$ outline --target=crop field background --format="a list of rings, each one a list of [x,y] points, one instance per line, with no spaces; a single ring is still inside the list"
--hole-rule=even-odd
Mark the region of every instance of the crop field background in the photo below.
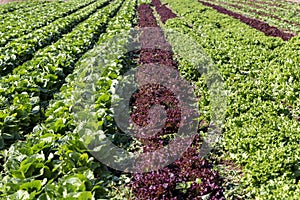
[[[13,2],[21,2],[25,0],[0,0],[0,4],[5,4]],[[38,0],[34,0],[36,1]],[[28,2],[28,1],[27,0],[27,2]]]
[[[300,1],[296,0],[70,0],[30,0],[20,1],[0,0],[0,195],[0,199],[52,199],[126,199],[157,200],[210,199],[214,200],[231,199],[300,199]]]

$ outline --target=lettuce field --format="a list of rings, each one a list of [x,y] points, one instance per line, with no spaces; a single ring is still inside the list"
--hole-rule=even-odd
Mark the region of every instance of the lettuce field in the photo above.
[[[280,0],[72,0],[26,0],[0,4],[0,199],[36,199],[40,200],[65,199],[120,199],[163,200],[208,199],[216,200],[231,199],[300,199],[300,3],[296,1]]]

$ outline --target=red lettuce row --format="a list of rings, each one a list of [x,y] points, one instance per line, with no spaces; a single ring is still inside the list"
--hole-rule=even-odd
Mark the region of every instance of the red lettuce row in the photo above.
[[[202,199],[205,195],[211,199],[224,199],[223,192],[223,188],[220,186],[222,181],[218,173],[212,170],[212,166],[204,158],[199,158],[198,154],[199,146],[201,143],[199,134],[194,139],[192,146],[188,148],[184,155],[173,163],[159,170],[145,173],[136,173],[132,175],[132,180],[128,185],[138,199]],[[154,104],[165,105],[170,105],[166,108],[167,118],[167,122],[160,132],[154,136],[146,139],[141,139],[144,151],[151,151],[168,144],[168,140],[163,137],[178,130],[178,122],[180,122],[181,113],[177,107],[177,99],[168,89],[163,87],[158,84],[150,84],[142,87],[132,96],[131,106],[136,108],[132,113],[131,118],[138,124],[143,125],[148,123],[147,118],[149,107]],[[154,35],[150,34],[141,36],[140,39],[142,46],[139,63],[143,65],[151,63],[158,64],[162,64],[167,68],[169,67],[177,69],[177,63],[173,59],[173,53],[170,46],[165,39],[162,31],[155,31]],[[144,27],[149,24],[153,27],[158,27],[156,20],[149,5],[142,5],[138,8],[138,12],[140,21],[139,26]],[[166,50],[148,48],[143,50],[143,44],[147,47],[153,41],[162,43],[158,45],[166,47]],[[158,113],[152,115],[158,116]],[[157,40],[152,40],[152,37]],[[169,72],[166,69],[165,73]]]
[[[251,12],[264,16],[273,18],[277,20],[285,22],[289,24],[295,25],[296,26],[300,26],[300,24],[296,22],[291,21],[284,19],[283,19],[280,17],[276,15],[268,13],[261,11],[254,10],[252,9],[248,9],[249,12]],[[223,3],[225,4],[242,10],[244,8],[241,6],[229,3]],[[263,7],[255,5],[254,7],[257,8],[263,8]],[[251,6],[251,4],[247,4],[245,5]]]
[[[172,12],[172,10],[168,8],[165,4],[161,4],[160,0],[152,0],[152,2],[151,2],[153,6],[155,6],[156,11],[159,15],[162,22],[164,23],[169,19],[178,17],[177,16],[176,14]]]
[[[286,41],[287,40],[291,39],[291,38],[296,35],[293,34],[284,32],[278,29],[277,27],[271,26],[266,23],[256,19],[252,19],[244,16],[242,15],[226,9],[220,6],[215,5],[210,3],[199,0],[199,2],[206,6],[212,7],[214,9],[221,13],[226,14],[240,20],[241,22],[245,23],[254,28],[264,33],[268,36],[280,37],[281,38]]]
[[[237,12],[241,14],[244,12],[245,15],[250,15],[248,16],[254,15],[254,18],[260,19],[264,20],[269,23],[273,23],[273,25],[279,28],[283,28],[288,32],[299,32],[300,24],[297,22],[299,22],[299,18],[297,14],[296,15],[294,10],[285,10],[281,11],[277,9],[273,8],[269,8],[265,6],[259,6],[255,4],[254,5],[250,3],[231,1],[225,1],[227,2],[216,0],[211,0],[217,5],[223,5],[224,7],[228,6],[228,9],[233,9]]]
[[[221,171],[228,174],[223,177],[230,181],[225,181],[228,187],[226,193],[230,198],[253,199],[280,199],[299,198],[299,143],[299,122],[294,118],[299,115],[299,63],[299,35],[286,42],[277,37],[269,37],[239,21],[200,4],[193,0],[189,0],[184,6],[180,0],[165,1],[181,18],[167,21],[166,28],[175,29],[193,38],[214,61],[218,67],[225,81],[226,87],[229,91],[228,100],[228,107],[222,143],[223,150],[226,159],[230,159],[243,168],[242,174],[230,165]],[[184,40],[177,45],[184,46]],[[229,169],[233,173],[228,173]]]

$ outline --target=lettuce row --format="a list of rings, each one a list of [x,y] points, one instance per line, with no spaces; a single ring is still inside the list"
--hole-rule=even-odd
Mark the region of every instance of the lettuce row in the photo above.
[[[36,3],[31,5],[32,6],[25,7],[21,7],[22,9],[11,10],[11,11],[1,15],[0,19],[4,20],[2,21],[4,22],[0,25],[8,25],[3,21],[9,20],[15,24],[18,22],[11,20],[12,19],[18,19],[18,16],[26,16],[26,14],[36,10],[42,9],[42,7],[46,7],[44,6],[51,4],[49,5],[63,3],[63,1],[49,2],[44,1],[44,2],[41,1],[40,3]],[[1,11],[1,6],[0,9]],[[2,9],[4,8],[3,6]]]
[[[54,42],[59,39],[62,35],[67,33],[73,29],[77,24],[86,19],[98,9],[105,5],[106,1],[99,1],[88,6],[78,11],[63,18],[61,18],[48,25],[16,39],[10,42],[4,47],[0,48],[1,55],[0,56],[0,75],[5,75],[10,72],[16,67],[26,61],[31,59],[36,51],[41,48]],[[78,8],[78,4],[74,4],[77,6],[71,6],[70,10]],[[66,13],[66,7],[61,11]],[[82,6],[82,2],[79,6]]]
[[[6,17],[2,19],[4,23],[0,25],[1,37],[1,41],[0,46],[4,46],[8,41],[17,37],[21,34],[26,34],[36,29],[45,25],[58,18],[62,15],[64,15],[64,10],[68,8],[68,3],[70,6],[70,3],[58,2],[50,2],[46,7],[43,3],[35,8],[33,8],[29,11],[21,13],[14,13],[10,16],[6,16]],[[38,17],[34,14],[41,13]]]
[[[269,13],[274,14],[282,18],[285,18],[290,21],[299,22],[299,14],[297,14],[298,10],[300,7],[298,4],[294,3],[295,4],[290,4],[289,2],[285,1],[281,2],[281,3],[277,1],[276,3],[279,5],[278,7],[273,5],[273,6],[266,4],[266,2],[261,2],[256,0],[254,1],[248,1],[244,0],[240,1],[235,0],[231,0],[226,2],[236,5],[245,5],[243,4],[251,5],[250,9],[251,8],[258,8],[258,10],[264,12],[268,11]],[[240,4],[237,3],[239,2]]]
[[[262,8],[252,7],[248,5],[244,5],[243,3],[238,3],[226,0],[226,1],[219,0],[215,0],[213,1],[205,1],[207,2],[222,6],[223,7],[230,10],[244,15],[250,17],[262,20],[273,26],[287,30],[294,33],[299,33],[300,31],[300,15],[299,15],[297,10],[286,10],[282,12],[276,11],[266,11],[266,5]],[[255,13],[250,10],[255,10],[255,11],[264,13],[267,15],[266,16],[256,13]],[[226,3],[229,3],[239,7],[240,8],[236,8],[230,5],[226,5]]]
[[[12,2],[5,4],[0,5],[0,14],[4,16],[5,16],[6,13],[9,13],[15,11],[19,9],[31,9],[33,7],[38,5],[42,3],[45,4],[49,2],[45,1],[42,1],[42,2],[38,0],[34,0],[34,1],[15,2]]]
[[[113,32],[124,34],[132,27],[132,20],[135,16],[135,1],[125,0],[118,13],[107,26],[107,33],[102,34],[98,42],[98,46],[84,55],[82,60],[77,63],[74,72],[66,78],[66,82],[59,92],[50,103],[47,113],[47,118],[43,124],[36,126],[31,134],[28,134],[26,141],[14,143],[9,150],[5,150],[2,154],[5,158],[4,170],[0,176],[2,180],[0,184],[0,196],[8,198],[21,199],[51,199],[55,198],[80,199],[119,198],[121,194],[117,190],[113,193],[112,188],[114,188],[119,180],[90,156],[83,145],[81,141],[75,126],[74,115],[72,111],[74,95],[74,91],[77,85],[86,78],[85,76],[89,69],[96,67],[102,72],[97,83],[100,91],[109,94],[110,86],[112,80],[116,79],[122,68],[122,63],[121,58],[124,53],[122,49],[127,41],[111,40],[114,36]],[[99,49],[103,49],[101,56],[105,61],[102,66],[94,57],[99,55]],[[102,87],[103,83],[109,87]],[[105,120],[105,115],[102,120]]]
[[[53,94],[58,91],[61,86],[64,82],[65,77],[72,72],[75,64],[80,57],[86,52],[93,47],[100,34],[104,32],[110,17],[114,16],[121,3],[112,3],[98,11],[85,21],[81,23],[69,33],[57,42],[37,52],[33,59],[16,68],[13,74],[5,76],[0,78],[0,98],[2,99],[0,107],[0,138],[1,149],[5,140],[10,141],[14,141],[31,130],[33,126],[37,124],[41,120],[43,120],[44,110],[47,106],[49,101],[53,98]],[[99,2],[100,5],[105,2],[104,0]]]
[[[256,1],[263,4],[267,3],[267,4],[275,6],[276,8],[281,7],[279,8],[292,9],[290,10],[296,9],[300,9],[300,5],[296,2],[281,0],[274,2],[276,1],[270,0],[265,0],[267,1],[261,0],[254,0]]]
[[[243,176],[235,178],[240,179],[239,185],[227,183],[234,186],[235,196],[250,199],[254,198],[261,199],[299,199],[300,189],[300,171],[299,159],[300,155],[299,100],[300,94],[299,79],[300,75],[299,64],[299,36],[292,38],[289,42],[284,42],[280,39],[266,36],[242,23],[202,5],[196,1],[190,0],[184,5],[179,1],[164,0],[181,18],[168,20],[166,27],[170,29],[174,29],[188,35],[201,45],[204,51],[213,60],[224,80],[225,87],[228,91],[225,130],[220,150],[226,158],[235,161],[243,170]],[[199,85],[203,84],[200,79]]]

